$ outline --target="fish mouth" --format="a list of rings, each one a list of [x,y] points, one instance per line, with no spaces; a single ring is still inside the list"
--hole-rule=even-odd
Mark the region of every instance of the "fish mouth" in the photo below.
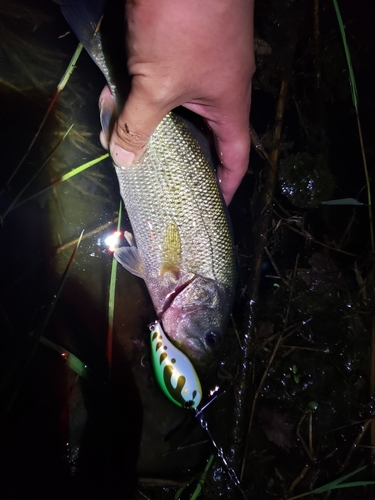
[[[192,356],[196,362],[203,361],[213,354],[207,350],[207,346],[199,338],[191,337],[186,339],[181,345],[182,350],[184,350]]]
[[[188,337],[184,343],[179,342],[171,339],[170,333],[167,333],[164,327],[163,322],[163,317],[168,310],[173,309],[173,303],[176,298],[196,279],[196,275],[193,275],[192,277],[181,284],[166,296],[161,312],[158,314],[158,318],[162,325],[163,329],[170,341],[180,347],[185,351],[189,353],[197,360],[200,358],[204,357],[208,354],[206,345],[199,339],[195,337]]]
[[[205,300],[206,296],[206,291],[200,282],[201,277],[195,274],[191,274],[186,277],[184,282],[178,284],[165,298],[161,309],[158,315],[158,319],[162,326],[165,333],[174,345],[181,350],[197,363],[206,363],[215,356],[215,350],[221,342],[223,336],[220,325],[215,322],[206,321],[207,317],[212,315],[212,304]],[[185,290],[191,286],[199,286],[200,294],[193,294]],[[182,300],[178,300],[183,292],[187,293]],[[203,298],[199,296],[203,294]]]
[[[183,312],[177,308],[172,306],[167,308],[159,320],[162,325],[163,331],[172,343],[196,363],[200,364],[207,363],[208,360],[214,357],[214,353],[215,349],[207,342],[206,337],[208,335],[201,331],[196,330],[194,335],[194,329],[181,327],[181,321],[183,324],[185,320],[189,321],[188,316],[186,311]],[[189,314],[198,313],[203,308],[197,306],[189,308]]]
[[[161,319],[165,312],[172,306],[173,302],[182,291],[188,286],[196,279],[196,275],[193,275],[192,277],[174,289],[172,292],[168,293],[163,304],[162,310],[161,311],[158,315],[159,322]]]

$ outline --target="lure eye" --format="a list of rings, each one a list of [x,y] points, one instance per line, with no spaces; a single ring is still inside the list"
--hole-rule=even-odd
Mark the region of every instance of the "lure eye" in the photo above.
[[[221,343],[223,337],[221,332],[219,331],[211,331],[205,334],[205,340],[208,346],[211,347],[215,347]]]

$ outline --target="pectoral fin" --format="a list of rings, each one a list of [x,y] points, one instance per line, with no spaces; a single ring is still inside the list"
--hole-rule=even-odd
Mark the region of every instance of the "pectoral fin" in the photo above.
[[[177,277],[180,271],[181,251],[181,245],[180,236],[176,224],[172,221],[168,226],[165,232],[163,241],[162,256],[162,263],[160,271],[161,276],[168,272],[174,273]]]
[[[130,247],[123,246],[125,247],[120,247],[114,252],[114,256],[119,263],[126,269],[131,273],[143,279],[144,279],[144,272],[142,263],[139,254],[138,250],[136,246],[128,246]]]
[[[124,236],[126,240],[130,247],[131,246],[136,246],[136,245],[133,234],[127,231],[124,231]]]

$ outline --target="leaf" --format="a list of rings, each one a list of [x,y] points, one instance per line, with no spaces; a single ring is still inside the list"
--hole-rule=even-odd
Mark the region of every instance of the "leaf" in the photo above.
[[[195,490],[192,495],[190,500],[194,500],[198,497],[201,492],[201,490],[206,478],[207,472],[211,466],[214,457],[212,454],[209,458],[205,468],[203,472],[202,473],[197,486]]]
[[[204,471],[202,472],[197,485],[195,489],[190,498],[190,500],[196,500],[200,494],[208,471],[211,466],[214,456],[215,455],[211,455],[208,460],[206,465]],[[185,490],[188,485],[181,487],[176,493],[174,497],[174,500],[179,500],[183,491]]]
[[[322,202],[322,204],[327,205],[349,205],[362,206],[366,204],[360,202],[357,200],[353,198],[344,198],[342,199],[330,200]]]
[[[334,489],[338,489],[352,487],[358,487],[367,485],[371,485],[375,484],[375,481],[361,481],[344,483],[342,482],[363,470],[367,466],[363,466],[354,471],[343,476],[323,486],[302,494],[290,498],[287,500],[295,500],[307,496],[315,494],[319,494],[327,492]]]

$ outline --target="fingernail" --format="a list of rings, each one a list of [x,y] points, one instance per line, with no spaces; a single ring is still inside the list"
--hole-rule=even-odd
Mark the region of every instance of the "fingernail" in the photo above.
[[[127,151],[120,147],[121,146],[115,145],[111,151],[111,155],[112,159],[117,166],[123,168],[130,167],[134,161],[135,156],[136,155],[132,152]]]

